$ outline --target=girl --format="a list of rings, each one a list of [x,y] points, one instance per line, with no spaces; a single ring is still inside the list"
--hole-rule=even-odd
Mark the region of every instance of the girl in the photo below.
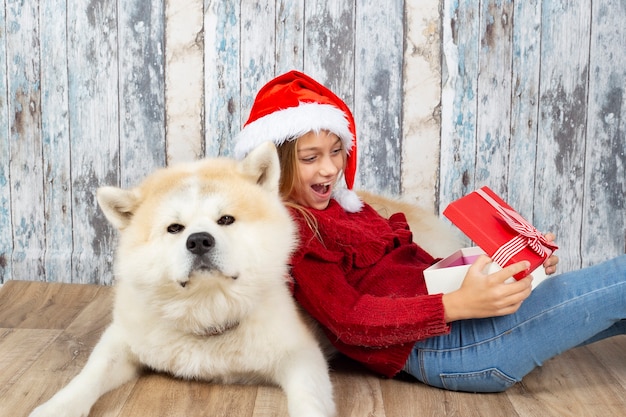
[[[353,117],[345,103],[329,90],[304,74],[294,71],[273,79],[259,91],[246,124],[237,138],[235,155],[241,157],[265,140],[277,144],[282,169],[280,191],[299,227],[300,244],[291,261],[295,298],[319,323],[336,349],[382,375],[393,377],[404,371],[427,384],[447,389],[474,392],[496,392],[505,390],[546,360],[570,348],[626,332],[626,255],[592,267],[555,276],[531,291],[532,276],[512,283],[505,283],[511,276],[529,268],[525,260],[489,275],[482,272],[491,259],[483,255],[470,267],[459,290],[445,294],[428,294],[423,275],[423,270],[436,261],[432,256],[414,243],[404,215],[399,213],[385,220],[370,206],[361,202],[351,189],[356,171],[356,137]],[[552,254],[544,264],[547,274],[554,273],[558,258]],[[347,189],[338,186],[340,176],[345,178]]]

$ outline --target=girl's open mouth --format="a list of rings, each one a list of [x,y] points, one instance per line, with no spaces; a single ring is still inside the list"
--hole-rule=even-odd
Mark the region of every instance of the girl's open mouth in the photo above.
[[[328,194],[330,191],[330,184],[313,184],[311,187],[316,194],[324,195]]]

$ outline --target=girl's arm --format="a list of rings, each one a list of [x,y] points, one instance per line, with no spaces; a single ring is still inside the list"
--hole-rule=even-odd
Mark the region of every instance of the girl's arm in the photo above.
[[[449,329],[445,321],[441,294],[410,297],[378,297],[370,295],[362,295],[346,281],[344,274],[338,265],[309,259],[305,259],[293,266],[292,273],[296,282],[294,293],[297,300],[307,312],[345,344],[361,346],[385,346],[413,342],[429,337],[447,333]]]

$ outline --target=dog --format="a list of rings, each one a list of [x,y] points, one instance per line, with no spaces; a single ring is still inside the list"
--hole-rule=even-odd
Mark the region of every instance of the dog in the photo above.
[[[115,261],[115,297],[112,322],[102,335],[81,372],[50,399],[32,412],[30,417],[86,417],[96,400],[105,393],[138,376],[144,368],[186,379],[197,379],[220,383],[276,384],[285,391],[290,417],[330,417],[336,414],[327,362],[314,329],[297,307],[290,291],[288,275],[288,260],[297,243],[295,227],[279,196],[279,162],[274,145],[266,142],[240,161],[227,158],[207,159],[161,169],[147,177],[138,187],[131,189],[104,187],[97,189],[97,200],[106,218],[120,232]]]

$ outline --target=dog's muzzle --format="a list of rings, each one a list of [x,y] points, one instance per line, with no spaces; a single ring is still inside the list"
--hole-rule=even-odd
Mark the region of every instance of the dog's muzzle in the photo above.
[[[195,273],[209,273],[216,271],[223,274],[218,264],[216,263],[214,250],[216,245],[215,239],[210,233],[204,232],[198,232],[188,236],[186,243],[186,248],[193,256],[191,267],[189,273],[189,277]],[[224,275],[233,279],[237,279],[239,275]],[[186,287],[187,281],[178,282],[182,287]]]
[[[217,269],[212,257],[212,252],[215,246],[215,239],[211,234],[204,232],[190,234],[186,242],[186,247],[189,252],[194,255],[192,264],[191,271],[201,271],[208,272]]]

